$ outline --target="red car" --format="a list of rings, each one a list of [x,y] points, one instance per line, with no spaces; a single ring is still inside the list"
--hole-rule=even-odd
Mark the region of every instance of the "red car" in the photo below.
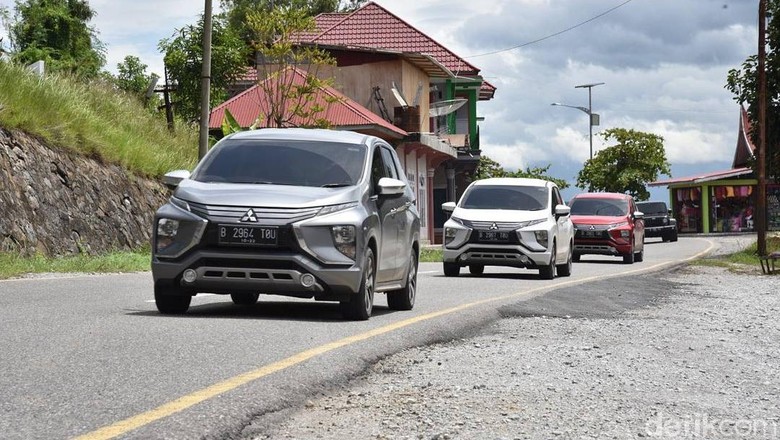
[[[638,211],[633,197],[626,194],[616,193],[582,193],[572,198],[569,203],[571,210],[571,218],[575,228],[573,261],[579,261],[581,255],[590,254],[618,256],[622,256],[624,263],[630,264],[643,261],[645,232],[642,212]]]

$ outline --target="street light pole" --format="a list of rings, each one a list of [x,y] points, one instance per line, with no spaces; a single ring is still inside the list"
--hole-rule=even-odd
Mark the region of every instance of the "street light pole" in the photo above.
[[[593,155],[593,135],[594,115],[592,112],[592,88],[596,86],[605,84],[604,82],[595,83],[585,84],[575,86],[575,88],[587,88],[588,90],[589,101],[588,112],[590,118],[589,125],[590,151],[590,158],[592,161]],[[597,120],[595,125],[599,125]]]

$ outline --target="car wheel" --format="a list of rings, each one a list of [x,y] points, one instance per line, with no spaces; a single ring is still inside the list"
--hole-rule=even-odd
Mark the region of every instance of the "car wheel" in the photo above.
[[[635,260],[635,256],[633,247],[632,247],[628,254],[623,255],[623,263],[628,264],[633,264]]]
[[[549,280],[554,279],[556,266],[555,264],[556,246],[554,242],[553,244],[550,262],[545,267],[540,267],[539,272],[539,278]]]
[[[350,300],[340,302],[343,316],[347,319],[352,320],[367,320],[371,315],[373,306],[375,283],[375,269],[374,254],[372,248],[366,248],[365,257],[363,268],[363,276],[359,290],[351,296]]]
[[[558,265],[556,268],[558,276],[567,277],[571,275],[572,269],[573,252],[571,246],[570,248],[566,263],[562,265]]]
[[[670,241],[673,242],[677,242],[678,240],[678,234],[676,230],[672,235]]]
[[[254,305],[257,301],[259,297],[259,293],[231,293],[230,295],[232,300],[234,304],[239,305],[249,306],[250,305]]]
[[[447,277],[455,277],[459,275],[460,270],[460,266],[454,263],[445,263],[447,262],[443,263],[443,267],[444,275]]]
[[[662,242],[665,242],[670,241],[670,235],[666,234],[665,234],[660,238],[662,238]]]
[[[411,310],[414,305],[416,297],[418,262],[417,252],[412,249],[410,263],[408,271],[406,287],[393,291],[387,292],[387,299],[388,307],[392,310]]]
[[[471,274],[476,275],[482,275],[484,272],[484,267],[486,266],[479,264],[475,264],[473,265],[469,265],[469,270]]]
[[[165,288],[155,285],[154,289],[155,301],[158,311],[163,314],[168,314],[172,315],[185,313],[188,309],[191,303],[192,296],[186,293],[183,293],[174,287],[165,287]]]
[[[581,259],[581,255],[579,254],[573,254],[572,259],[573,262],[580,262]]]
[[[644,257],[644,246],[640,251],[634,254],[635,255],[634,260],[637,262],[642,262]]]

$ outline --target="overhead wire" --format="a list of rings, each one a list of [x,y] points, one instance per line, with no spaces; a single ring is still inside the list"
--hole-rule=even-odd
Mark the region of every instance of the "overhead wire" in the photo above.
[[[595,16],[570,27],[535,40],[520,44],[507,48],[484,53],[462,57],[465,58],[476,58],[496,54],[513,50],[535,44],[568,32],[584,25],[600,18],[608,14],[629,3],[634,0],[627,0],[622,3],[607,10]]]

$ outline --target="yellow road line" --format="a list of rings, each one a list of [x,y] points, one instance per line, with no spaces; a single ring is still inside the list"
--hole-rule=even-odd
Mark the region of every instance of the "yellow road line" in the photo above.
[[[428,320],[492,302],[514,299],[553,289],[591,281],[644,272],[650,272],[672,264],[665,262],[648,267],[606,276],[601,275],[558,283],[520,292],[485,299],[406,319],[322,345],[296,354],[292,356],[225,380],[172,401],[153,409],[80,436],[75,440],[89,440],[110,439],[124,434],[189,408],[199,403],[235,389],[248,383],[293,366],[334,350]],[[707,254],[713,249],[714,243],[708,240],[710,244],[708,249],[682,261],[689,261]]]

